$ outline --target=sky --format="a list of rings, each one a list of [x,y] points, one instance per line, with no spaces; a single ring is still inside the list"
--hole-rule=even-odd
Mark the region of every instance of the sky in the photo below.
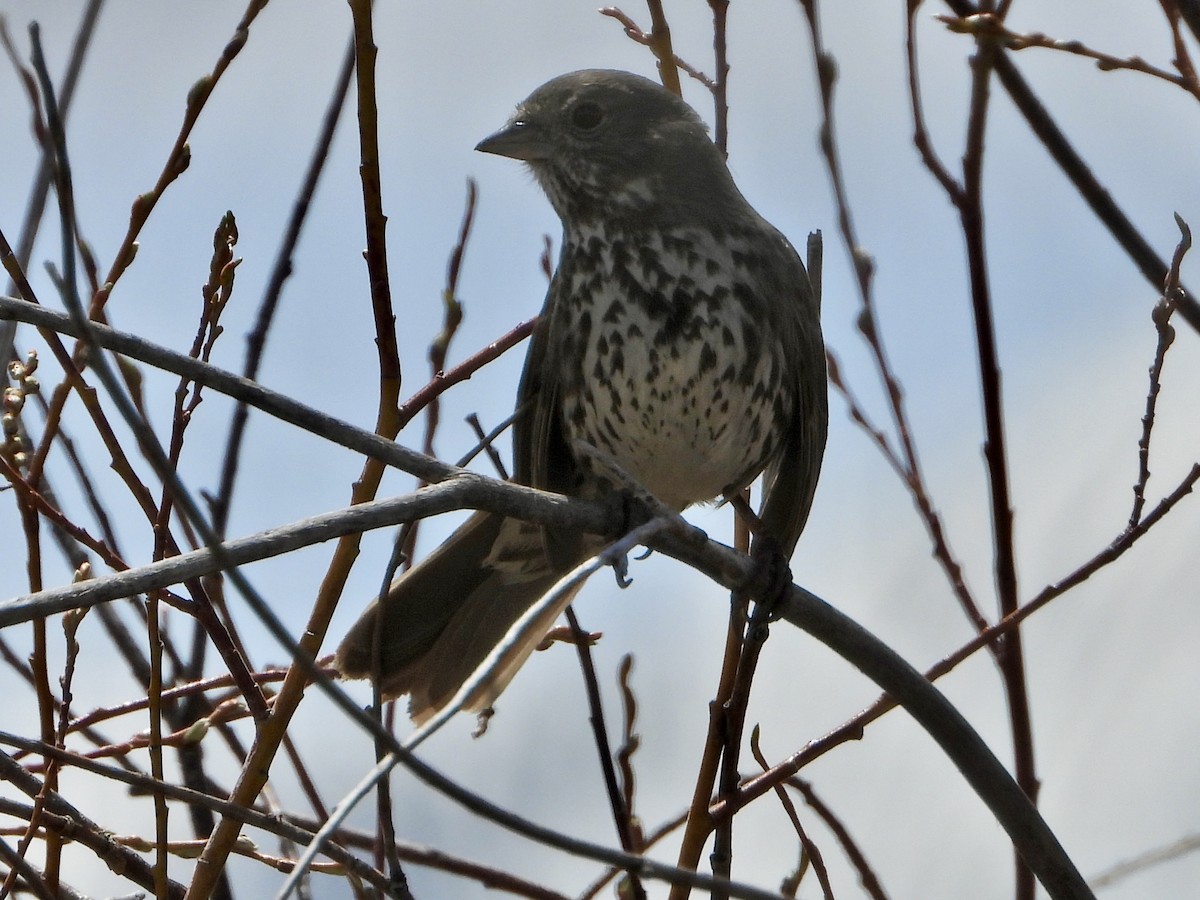
[[[1021,599],[1025,602],[1107,546],[1128,520],[1154,335],[1150,312],[1158,296],[1097,222],[999,89],[993,91],[985,173],[988,260],[1003,381]],[[466,316],[449,353],[455,363],[538,311],[544,294],[543,235],[558,243],[559,223],[529,175],[511,161],[472,152],[539,83],[570,69],[611,66],[654,76],[653,59],[589,2],[379,3],[376,20],[383,190],[405,396],[428,380],[427,344],[440,325],[447,260],[460,224],[468,177],[479,183],[478,210],[458,289]],[[1043,813],[1085,875],[1200,831],[1196,709],[1200,509],[1190,497],[1126,556],[1030,619],[1024,630]],[[837,60],[836,129],[860,246],[873,257],[879,323],[904,392],[929,488],[972,589],[989,615],[995,609],[989,508],[970,300],[956,213],[915,154],[905,81],[902,4],[824,4],[824,43]],[[241,265],[213,362],[235,371],[350,33],[344,3],[268,4],[190,137],[192,164],[155,209],[107,308],[113,325],[182,351],[191,344],[215,226],[227,209],[237,216]],[[855,324],[860,307],[818,143],[821,116],[807,31],[797,3],[766,0],[730,7],[730,168],[747,199],[800,247],[812,229],[825,233],[823,324],[827,343],[876,423],[889,425],[882,392]],[[238,3],[108,5],[101,15],[67,128],[81,230],[105,271],[125,232],[131,201],[154,184],[179,127],[188,88],[214,65],[243,11]],[[924,669],[971,638],[904,488],[834,395],[827,457],[812,516],[792,565],[797,578]],[[933,743],[897,711],[803,772],[858,840],[892,898],[1009,897],[1012,856],[1001,830]],[[650,829],[687,805],[719,665],[727,596],[676,562],[658,557],[634,562],[627,591],[601,572],[576,602],[585,627],[605,633],[595,652],[612,722],[619,721],[615,666],[631,652],[639,701],[638,813]],[[301,241],[260,375],[263,384],[368,428],[374,421],[376,380],[353,109],[347,108]],[[1012,59],[1158,255],[1168,259],[1179,236],[1171,213],[1200,224],[1195,96],[1137,72],[1102,72],[1080,57],[1029,48]],[[474,741],[464,715],[425,745],[426,758],[493,801],[592,841],[615,842],[588,733],[574,653],[562,646],[534,658],[503,696],[487,737]],[[866,679],[809,638],[774,627],[749,709],[769,758],[780,758],[846,720],[878,695]],[[255,413],[229,533],[246,534],[345,506],[362,460]],[[548,851],[490,825],[398,774],[398,837],[460,853],[577,894],[596,876],[596,866]],[[1108,0],[1015,3],[1009,24],[1170,67],[1171,37],[1158,12]],[[1150,504],[1169,492],[1200,457],[1200,337],[1182,322],[1167,361],[1151,459]],[[969,39],[946,32],[934,2],[918,12],[922,84],[931,139],[943,163],[958,170],[969,87]],[[311,691],[292,728],[330,806],[372,764],[371,744]],[[0,67],[0,228],[15,243],[36,158],[25,93],[10,67]],[[488,428],[510,413],[523,353],[518,348],[445,397],[436,451],[452,460],[475,442],[462,417],[475,410]],[[739,820],[734,875],[770,888],[795,864],[795,839],[779,807],[764,800]],[[301,627],[331,554],[321,546],[247,568],[248,576],[288,623]],[[1007,763],[1011,756],[997,669],[980,654],[939,684]],[[106,497],[128,562],[148,562],[154,541],[74,403],[65,418]],[[214,489],[232,406],[211,393],[196,413],[181,469],[193,490]],[[27,22],[37,18],[52,73],[64,67],[80,6],[0,0],[12,40],[27,55]],[[148,806],[94,780],[70,774],[66,783],[87,812],[118,833],[150,833]],[[85,640],[75,703],[80,712],[140,695],[139,684]],[[393,535],[369,534],[329,635],[331,649],[380,583]],[[1104,889],[1103,899],[1183,896],[1200,878],[1195,853]],[[0,600],[28,591],[20,527],[10,493],[0,493]],[[677,53],[712,72],[706,4],[666,2]],[[81,850],[68,854],[68,879],[97,897],[130,889]],[[416,896],[484,897],[484,888],[415,866],[409,876]],[[233,614],[259,667],[286,659],[232,592]],[[58,303],[42,264],[58,259],[57,222],[49,217],[29,271],[43,302]],[[146,372],[147,404],[160,435],[169,427],[174,379]],[[861,890],[827,830],[811,821],[842,899]],[[242,860],[232,868],[245,896],[273,892],[281,876]],[[5,729],[35,731],[36,700],[22,687],[0,717]],[[65,506],[86,520],[78,488],[60,459],[49,467]],[[688,515],[717,539],[729,540],[729,513],[705,508]],[[35,332],[20,330],[17,350],[39,349],[47,387],[59,374]],[[275,786],[285,807],[304,808],[294,778],[281,761]],[[315,875],[314,897],[350,896],[343,881]],[[712,106],[702,86],[685,83],[685,97],[711,122]],[[237,771],[215,740],[208,759],[228,784]],[[420,548],[435,547],[455,518],[425,524]],[[29,652],[27,626],[0,635],[20,656]],[[47,553],[47,582],[69,581],[65,563]],[[381,493],[403,493],[413,480],[392,472]],[[117,736],[146,728],[132,717],[112,727]],[[400,441],[420,447],[421,421]],[[1183,281],[1200,281],[1189,258]],[[623,10],[648,25],[643,7]]]

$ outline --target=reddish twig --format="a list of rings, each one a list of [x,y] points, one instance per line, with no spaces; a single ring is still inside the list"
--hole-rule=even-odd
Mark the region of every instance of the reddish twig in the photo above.
[[[709,718],[699,770],[696,777],[677,860],[678,868],[693,870],[697,868],[705,844],[717,820],[710,813],[710,803],[717,780],[722,750],[726,746],[727,724],[726,705],[733,694],[743,643],[746,618],[744,601],[735,597],[731,602],[720,676],[714,698],[709,702]],[[669,900],[685,900],[689,893],[684,886],[677,886],[672,889]],[[735,520],[735,529],[744,529],[743,521],[739,518]]]
[[[743,592],[731,594],[728,633],[738,635],[739,639],[735,654],[725,654],[724,661],[734,666],[728,694],[719,698],[720,742],[712,749],[719,754],[717,796],[727,796],[736,792],[740,779],[739,772],[740,754],[753,678],[767,634],[766,607],[759,602],[750,614],[750,597]],[[733,851],[733,816],[713,820],[713,844],[710,856],[713,875],[729,879],[732,875]],[[734,547],[744,553],[750,552],[753,523],[757,519],[750,505],[750,488],[746,487],[733,502],[736,511],[739,502],[747,514],[734,516]],[[725,900],[724,895],[717,893],[713,900]],[[711,795],[712,783],[703,786]],[[724,673],[720,683],[726,684]]]
[[[633,657],[626,653],[619,662],[618,677],[623,705],[622,730],[622,741],[616,757],[625,809],[629,810],[632,835],[637,852],[644,852],[646,846],[639,819],[635,813],[636,773],[633,764],[633,758],[640,746],[640,738],[636,731],[638,703],[631,682],[633,666]]]
[[[829,806],[822,801],[816,794],[810,783],[798,777],[791,777],[787,783],[802,794],[806,802],[825,823],[837,838],[851,864],[857,872],[864,890],[874,900],[887,900],[886,894],[861,849],[851,835],[845,825]]]
[[[1027,604],[978,635],[924,673],[931,682],[938,680],[981,649],[988,646],[1054,600],[1076,587],[1122,556],[1200,483],[1200,463],[1196,463],[1182,481],[1133,528],[1126,528],[1105,548],[1060,580],[1047,586]],[[714,817],[729,815],[755,799],[830,750],[848,741],[861,739],[864,727],[898,706],[890,696],[884,695],[863,711],[826,735],[812,742],[762,775],[748,781],[740,788],[737,798],[717,798],[709,812]]]
[[[504,335],[470,356],[448,371],[439,373],[400,406],[399,413],[401,422],[406,424],[437,396],[456,384],[469,379],[485,365],[530,336],[537,321],[535,317],[520,323]]]
[[[136,253],[136,241],[141,229],[165,191],[187,168],[190,162],[189,136],[217,83],[248,40],[250,27],[268,0],[250,0],[232,35],[210,73],[199,79],[188,93],[183,123],[156,183],[150,191],[140,195],[132,205],[128,229],[115,254],[110,269],[102,281],[103,288],[93,297],[88,318],[102,318],[102,312],[114,286],[132,262]]]
[[[1033,48],[1047,49],[1092,59],[1101,71],[1113,71],[1122,70],[1138,72],[1170,83],[1192,94],[1200,101],[1200,84],[1187,61],[1186,51],[1178,53],[1181,46],[1176,23],[1174,28],[1176,40],[1176,64],[1181,70],[1179,75],[1150,64],[1139,56],[1122,58],[1090,48],[1080,41],[1053,39],[1042,33],[1016,33],[1007,28],[999,14],[978,13],[966,17],[948,16],[936,16],[949,30],[998,44],[1008,51],[1017,51]]]
[[[95,709],[73,720],[68,730],[72,733],[85,729],[97,723],[134,713],[146,708],[148,701],[145,697],[130,700],[118,705]],[[173,702],[181,699],[215,690],[228,691],[236,686],[233,676],[226,673],[218,676],[174,686],[163,690],[162,695],[164,702]],[[257,684],[269,684],[282,681],[287,669],[269,668],[252,674]],[[231,696],[212,702],[213,710],[231,702]],[[332,676],[336,674],[330,667],[327,672]]]
[[[794,805],[782,786],[777,786],[775,792],[796,833],[805,854],[810,862],[819,882],[825,900],[834,900],[834,895],[822,854],[803,827]],[[764,770],[770,769],[759,745],[760,729],[756,726],[752,733],[750,745],[755,759]]]
[[[984,232],[983,207],[983,164],[993,66],[998,50],[994,42],[979,39],[971,63],[972,78],[965,144],[962,160],[962,193],[954,197],[965,242],[985,429],[984,454],[987,466],[993,538],[994,574],[1001,618],[1016,612],[1019,603],[1015,555],[1014,525],[1003,413],[1002,382],[996,340]],[[1020,631],[1008,632],[997,656],[1008,703],[1016,782],[1031,800],[1036,801],[1038,783],[1034,761],[1033,736]],[[1034,875],[1018,854],[1016,858],[1016,900],[1032,900],[1036,885]]]
[[[431,341],[428,352],[431,370],[431,384],[443,375],[449,346],[463,319],[463,308],[457,296],[457,287],[473,222],[477,199],[477,186],[474,179],[468,178],[464,213],[457,241],[451,252],[447,267],[447,277],[442,296],[444,311],[442,329]],[[431,394],[425,407],[426,427],[422,449],[427,456],[435,456],[434,441],[440,421],[440,391]],[[416,521],[402,531],[403,540],[399,540],[392,558],[406,565],[411,565],[412,555],[421,522]],[[423,480],[418,483],[418,488],[429,483]],[[388,574],[389,584],[394,571]]]
[[[1173,49],[1175,54],[1172,63],[1184,78],[1192,85],[1200,84],[1195,67],[1192,62],[1180,25],[1185,3],[1191,6],[1191,13],[1200,12],[1200,5],[1194,0],[1184,0],[1183,4],[1175,0],[1159,0],[1172,34]]]
[[[1101,222],[1134,263],[1143,276],[1159,290],[1164,280],[1168,267],[1151,244],[1137,229],[1070,142],[1005,53],[1001,52],[994,59],[994,69],[1007,93],[1039,140]],[[1192,328],[1200,333],[1200,303],[1186,290],[1179,301],[1179,313]],[[979,11],[972,0],[943,0],[960,17],[971,16]],[[1200,21],[1200,6],[1192,10],[1194,17],[1189,19],[1194,28]]]
[[[962,568],[949,546],[940,515],[929,498],[915,453],[915,447],[911,448],[912,456],[903,461],[883,431],[872,422],[858,398],[842,376],[837,358],[831,351],[827,351],[826,356],[829,383],[843,398],[852,421],[859,425],[881,452],[886,460],[907,487],[933,545],[933,555],[941,565],[962,608],[977,631],[987,628],[989,623],[977,606],[966,584]]]
[[[474,179],[468,179],[465,207],[458,237],[447,266],[447,281],[443,292],[444,318],[442,329],[433,339],[429,348],[429,358],[431,369],[431,380],[438,378],[444,372],[449,346],[463,319],[463,308],[457,297],[457,286],[473,222],[477,199],[477,186]],[[433,446],[434,438],[440,419],[439,394],[434,394],[426,406],[427,428],[422,451],[431,456],[435,455]]]
[[[652,36],[644,32],[633,19],[616,7],[604,7],[599,10],[601,15],[615,19],[623,26],[625,33],[631,40],[648,47],[652,46]],[[716,88],[714,81],[702,72],[690,65],[687,61],[676,54],[672,54],[671,59],[673,66],[684,71],[688,76],[704,85],[708,90],[712,91]],[[674,93],[680,95],[681,89],[676,76]]]
[[[254,326],[246,338],[246,356],[242,374],[246,379],[257,380],[267,336],[274,319],[285,283],[292,273],[292,259],[311,206],[311,202],[325,167],[354,71],[354,47],[352,41],[346,49],[303,180],[295,198],[284,235],[276,254],[272,269],[257,312]],[[219,534],[225,534],[249,411],[245,404],[238,404],[235,408],[223,459],[220,481],[213,507],[214,530]]]
[[[923,0],[907,0],[906,31],[906,64],[910,103],[914,124],[913,142],[927,169],[931,172],[954,202],[960,202],[962,194],[962,186],[951,174],[948,169],[941,161],[934,149],[926,127],[917,62],[917,39],[916,16]]]
[[[729,68],[727,53],[727,16],[729,0],[707,0],[712,13],[715,73],[712,90],[714,101],[715,124],[714,133],[714,142],[724,155],[728,157],[728,115],[729,111],[727,91]]]
[[[681,89],[672,45],[670,28],[663,10],[661,0],[646,0],[651,19],[652,26],[647,45],[655,55],[661,81],[665,88],[677,96],[681,96]]]

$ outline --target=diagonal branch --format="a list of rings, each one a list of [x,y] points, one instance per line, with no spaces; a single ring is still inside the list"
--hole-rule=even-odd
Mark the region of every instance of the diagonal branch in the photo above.
[[[1042,104],[1006,53],[998,52],[993,63],[1000,82],[1037,137],[1094,213],[1130,258],[1141,273],[1158,291],[1161,287],[1168,271],[1168,265],[1132,223],[1110,193],[1099,181]],[[1184,290],[1179,302],[1179,313],[1192,328],[1200,333],[1200,304],[1190,292]],[[944,0],[960,18],[980,12],[970,0]],[[1190,9],[1188,20],[1190,27],[1196,28],[1200,15],[1197,0],[1186,0],[1185,13]]]

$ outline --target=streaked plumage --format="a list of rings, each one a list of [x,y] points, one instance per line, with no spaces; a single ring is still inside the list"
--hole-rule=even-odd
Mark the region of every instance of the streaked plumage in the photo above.
[[[827,420],[826,382],[817,295],[793,246],[743,199],[696,112],[659,85],[628,73],[589,69],[553,79],[524,101],[506,127],[481,143],[477,149],[526,161],[564,224],[562,252],[525,364],[514,427],[515,478],[522,483],[575,496],[597,496],[613,488],[573,446],[580,440],[602,451],[665,503],[677,509],[735,492],[766,471],[763,522],[782,550],[790,556],[807,518],[824,448]],[[444,704],[511,625],[564,572],[600,544],[580,535],[543,535],[538,527],[478,512],[423,562],[396,582],[381,604],[374,602],[338,649],[337,666],[348,677],[371,674],[369,647],[379,609],[383,609],[382,689],[387,696],[411,693],[411,713],[418,722]],[[514,653],[503,673],[470,703],[473,710],[489,706],[533,648],[534,642]],[[546,615],[544,632],[561,610]]]

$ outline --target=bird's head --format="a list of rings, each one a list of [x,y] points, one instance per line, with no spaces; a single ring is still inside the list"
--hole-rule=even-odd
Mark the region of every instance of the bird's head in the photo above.
[[[583,70],[549,80],[521,103],[505,127],[479,143],[476,149],[526,162],[567,228],[593,221],[635,220],[640,224],[684,224],[702,220],[741,201],[718,149],[712,144],[703,121],[685,102],[653,81],[623,71]]]

